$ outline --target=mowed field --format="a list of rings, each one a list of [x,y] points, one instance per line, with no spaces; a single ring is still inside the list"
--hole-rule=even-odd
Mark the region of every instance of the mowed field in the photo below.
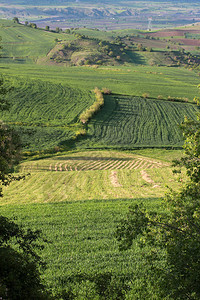
[[[101,111],[93,118],[89,124],[88,134],[88,138],[85,143],[89,146],[95,145],[101,147],[106,146],[125,147],[130,148],[136,146],[136,147],[175,146],[181,146],[183,142],[182,134],[178,126],[184,119],[184,115],[192,119],[196,117],[196,114],[199,110],[197,106],[193,104],[181,103],[160,100],[152,99],[146,99],[139,97],[132,97],[117,95],[105,96],[105,104]]]
[[[20,79],[15,78],[12,80],[5,81],[5,86],[13,89],[5,96],[10,105],[9,111],[1,112],[0,118],[8,124],[15,127],[15,128],[20,134],[22,139],[23,149],[39,150],[50,149],[59,144],[59,142],[65,141],[76,135],[76,133],[81,125],[77,123],[79,114],[96,100],[93,93],[85,89],[72,88],[71,86],[60,84],[54,84],[43,81],[36,80]]]
[[[168,162],[158,160],[140,155],[123,152],[109,151],[88,151],[84,152],[77,152],[66,155],[32,161],[28,161],[21,164],[20,169],[20,173],[25,174],[31,174],[26,177],[25,181],[13,182],[5,191],[4,196],[0,203],[3,204],[23,203],[71,201],[94,199],[111,199],[152,197],[162,196],[166,190],[166,184],[172,187],[176,187],[180,183],[177,183],[177,177],[173,177]]]
[[[77,299],[118,299],[118,297],[110,297],[107,286],[117,279],[117,288],[114,283],[113,289],[124,288],[127,294],[131,286],[131,280],[143,274],[145,261],[144,261],[136,243],[130,251],[120,252],[114,235],[118,222],[127,213],[129,205],[143,202],[148,208],[159,211],[163,209],[161,198],[167,190],[166,184],[176,190],[180,189],[180,182],[184,180],[184,175],[173,175],[170,165],[166,160],[172,157],[180,156],[180,151],[165,151],[164,160],[155,159],[150,157],[160,153],[150,151],[148,156],[139,155],[126,152],[108,151],[87,151],[85,152],[72,152],[65,155],[33,161],[28,161],[21,164],[20,171],[21,175],[30,172],[24,181],[14,182],[8,187],[4,189],[4,196],[0,201],[1,214],[12,218],[17,217],[15,221],[33,229],[41,229],[44,235],[50,242],[41,253],[47,264],[47,268],[43,276],[45,282],[55,295],[62,290],[67,291],[71,288]],[[107,280],[104,284],[106,297],[102,298],[96,298],[102,281]],[[144,283],[138,281],[139,287]],[[63,295],[58,299],[66,299]],[[125,299],[123,295],[120,299]]]

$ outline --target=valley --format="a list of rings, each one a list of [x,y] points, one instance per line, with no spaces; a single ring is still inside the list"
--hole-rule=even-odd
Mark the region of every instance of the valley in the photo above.
[[[131,206],[142,207],[152,212],[148,216],[159,214],[164,217],[170,215],[166,198],[181,192],[188,179],[187,166],[174,172],[173,160],[188,158],[183,148],[192,143],[189,136],[185,146],[180,124],[189,120],[195,121],[200,112],[199,93],[200,32],[198,3],[178,3],[175,10],[173,1],[161,5],[160,1],[123,1],[104,3],[82,2],[68,3],[68,8],[60,1],[26,1],[14,0],[0,5],[0,16],[8,18],[0,20],[1,51],[0,68],[2,78],[1,87],[1,101],[5,100],[9,110],[0,110],[1,128],[7,128],[5,124],[19,134],[21,142],[21,154],[18,165],[13,166],[16,151],[11,148],[10,161],[7,167],[5,160],[0,160],[0,176],[4,172],[23,178],[9,178],[7,183],[0,181],[3,195],[0,199],[1,216],[10,218],[25,229],[41,230],[45,239],[45,247],[37,248],[37,253],[46,262],[46,269],[40,269],[41,279],[49,294],[49,299],[59,300],[74,299],[84,300],[173,299],[157,291],[162,275],[152,284],[154,270],[168,270],[166,248],[158,248],[141,234],[134,239],[130,249],[120,252],[116,232],[122,219],[126,220]],[[6,156],[4,139],[0,143],[0,156]],[[199,168],[198,146],[195,151],[197,159],[195,170]],[[146,31],[151,15],[153,27]],[[137,215],[138,223],[144,220]],[[198,218],[198,212],[194,212],[194,218]],[[98,97],[103,97],[97,106]],[[3,289],[0,283],[0,298]],[[88,118],[80,117],[88,114]],[[155,260],[151,261],[151,254]]]

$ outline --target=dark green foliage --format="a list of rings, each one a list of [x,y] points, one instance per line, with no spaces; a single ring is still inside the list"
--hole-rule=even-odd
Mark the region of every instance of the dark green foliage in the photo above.
[[[186,156],[174,163],[175,166],[186,167],[188,178],[187,184],[183,185],[181,191],[177,193],[172,191],[165,197],[164,205],[166,209],[166,213],[162,214],[150,212],[143,207],[135,206],[130,208],[127,218],[122,220],[116,231],[116,236],[120,244],[120,249],[127,249],[131,247],[134,240],[139,236],[141,248],[147,244],[151,245],[151,253],[145,253],[147,261],[152,264],[152,276],[150,281],[152,287],[158,286],[159,290],[155,291],[155,297],[162,299],[200,299],[200,288],[199,284],[200,278],[200,186],[200,114],[196,122],[194,121],[185,119],[181,126],[185,139],[184,147]],[[162,259],[160,249],[165,250],[165,268],[159,269],[154,262]]]
[[[19,137],[17,133],[7,126],[1,121],[0,122],[0,196],[2,196],[2,186],[10,185],[8,184],[13,180],[17,180],[21,178],[22,177],[17,177],[10,174],[9,173],[11,172],[12,168],[15,164],[19,162],[20,154],[19,156],[20,150],[20,146],[21,146]],[[3,79],[1,79],[0,84],[0,110],[6,110],[9,106],[7,101],[5,99],[5,94],[8,92],[6,88],[3,87]]]
[[[37,255],[36,248],[42,249],[41,241],[39,241],[40,235],[40,231],[33,231],[29,229],[25,231],[19,226],[5,217],[0,216],[0,289],[0,296],[4,299],[17,300],[21,299],[25,300],[34,299],[47,299],[49,298],[45,291],[44,287],[41,283],[39,267],[42,263],[41,258]]]
[[[19,19],[16,17],[13,18],[14,23],[18,23],[19,25]]]

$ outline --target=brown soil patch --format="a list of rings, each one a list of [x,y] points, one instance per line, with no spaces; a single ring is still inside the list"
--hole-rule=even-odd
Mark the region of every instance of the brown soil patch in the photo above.
[[[110,176],[111,182],[114,187],[120,187],[123,185],[119,184],[117,176],[117,171],[112,171]]]
[[[194,39],[176,39],[176,41],[180,42],[182,44],[190,46],[200,46],[200,40]]]
[[[151,184],[153,184],[153,188],[160,187],[158,186],[160,185],[156,184],[155,183],[146,172],[145,170],[141,170],[141,174],[143,179],[147,182]]]

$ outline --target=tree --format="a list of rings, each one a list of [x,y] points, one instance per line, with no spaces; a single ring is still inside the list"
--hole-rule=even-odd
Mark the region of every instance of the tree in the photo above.
[[[151,281],[151,285],[155,292],[154,299],[200,299],[200,197],[200,113],[196,121],[185,119],[181,126],[185,140],[184,147],[186,156],[174,162],[174,166],[186,169],[188,179],[186,184],[183,184],[179,192],[170,191],[164,199],[165,212],[161,213],[150,211],[141,204],[130,207],[127,217],[121,221],[116,230],[116,236],[120,244],[120,249],[123,250],[129,249],[137,238],[141,248],[147,245],[151,246],[151,252],[145,254],[152,269],[151,277],[147,279]],[[165,255],[165,263],[162,268],[155,262],[161,259],[161,255]],[[174,172],[180,172],[180,169]]]
[[[47,25],[45,28],[46,31],[49,31],[50,29],[51,28]]]
[[[14,23],[18,23],[19,25],[19,21],[18,17],[14,17],[13,19]]]
[[[44,286],[41,284],[40,273],[40,268],[42,265],[42,261],[36,250],[43,248],[43,244],[41,242],[41,231],[33,231],[30,229],[25,230],[20,226],[15,223],[4,216],[0,216],[0,298],[3,299],[17,300],[40,299],[48,299],[48,295],[45,292]],[[2,185],[9,185],[14,180],[19,180],[24,177],[14,176],[11,172],[14,165],[19,159],[20,148],[19,137],[13,130],[9,128],[2,122],[0,124],[0,196],[2,197]],[[0,100],[0,106],[1,110],[7,108],[8,106],[7,102],[2,97]],[[6,91],[3,87],[3,79],[0,82],[0,90],[1,96],[5,95]]]
[[[42,246],[39,240],[41,232],[28,229],[27,231],[23,230],[20,226],[6,218],[7,217],[0,216],[0,299],[21,300],[49,299],[44,287],[41,282],[39,269],[42,265],[42,261],[40,257],[36,252],[36,248],[42,249]]]

